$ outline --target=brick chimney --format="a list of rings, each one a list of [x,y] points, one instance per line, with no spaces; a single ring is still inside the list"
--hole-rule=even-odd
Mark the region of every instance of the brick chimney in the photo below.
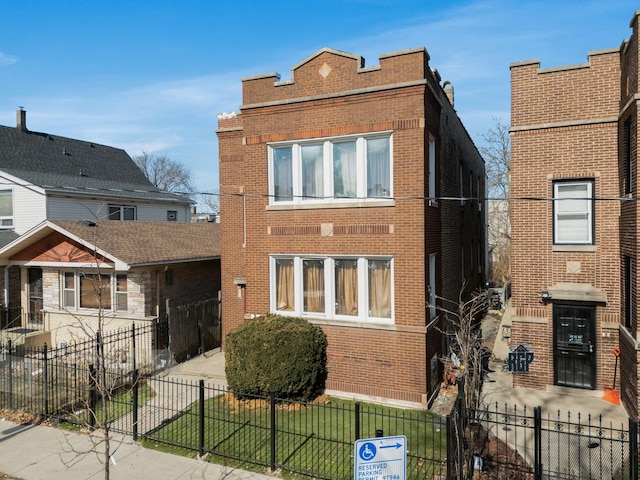
[[[19,108],[16,112],[16,116],[17,128],[22,131],[27,131],[26,120],[26,111],[22,108],[24,107],[19,107]]]

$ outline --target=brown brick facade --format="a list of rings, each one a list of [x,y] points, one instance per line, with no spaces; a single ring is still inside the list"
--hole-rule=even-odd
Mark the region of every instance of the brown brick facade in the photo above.
[[[479,261],[475,250],[484,249],[484,206],[478,207],[478,202],[428,201],[429,164],[428,153],[430,136],[436,139],[437,196],[459,197],[459,165],[463,165],[465,196],[478,196],[476,183],[469,192],[469,178],[480,177],[480,190],[484,192],[484,164],[428,64],[428,55],[423,48],[381,56],[379,67],[364,68],[359,57],[325,48],[294,67],[291,81],[281,82],[273,75],[244,79],[241,113],[220,115],[219,123],[222,255],[223,335],[253,316],[270,312],[272,303],[272,257],[276,255],[314,256],[322,259],[347,256],[392,258],[393,321],[384,323],[339,320],[321,315],[308,316],[309,321],[322,326],[329,340],[327,390],[332,391],[423,404],[438,379],[430,376],[426,342],[441,344],[440,338],[426,338],[428,318],[429,254],[437,254],[437,293],[443,297],[457,299],[461,283],[461,241],[467,250],[465,271],[470,291],[483,282],[484,258]],[[382,132],[392,138],[393,198],[328,205],[284,207],[269,202],[269,146],[278,142],[300,142],[322,139],[356,138]]]
[[[637,289],[638,213],[635,200],[638,184],[636,103],[638,99],[638,16],[634,15],[632,36],[618,48],[589,53],[587,64],[541,70],[538,61],[511,64],[512,108],[511,224],[512,228],[512,305],[515,310],[512,333],[513,344],[525,342],[533,346],[536,355],[529,374],[515,375],[513,384],[542,388],[553,384],[601,390],[612,386],[615,360],[613,349],[619,347],[622,352],[617,374],[617,389],[628,412],[636,418],[638,410],[638,354]],[[563,181],[588,181],[593,185],[592,222],[593,242],[563,244],[554,237],[554,183]],[[562,305],[576,308],[591,307],[595,309],[595,336],[590,341],[588,356],[593,351],[593,362],[589,368],[595,372],[595,381],[565,385],[561,371],[562,358],[574,345],[553,342],[562,336],[560,330],[566,325],[559,312]],[[632,310],[627,317],[625,257],[630,257],[632,267],[630,287]],[[543,302],[540,295],[544,290],[552,295],[551,301]],[[580,336],[571,338],[580,344]],[[624,327],[628,317],[631,325]]]

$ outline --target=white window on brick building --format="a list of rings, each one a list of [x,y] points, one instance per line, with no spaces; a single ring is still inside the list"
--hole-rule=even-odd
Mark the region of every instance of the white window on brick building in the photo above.
[[[294,256],[271,256],[271,310],[286,315],[306,316],[319,318],[352,321],[386,323],[393,323],[393,263],[391,258],[379,257],[328,257]]]
[[[270,204],[285,205],[289,204],[304,205],[365,201],[392,197],[392,137],[390,133],[372,135],[340,137],[328,139],[318,139],[302,142],[295,142],[272,144],[268,146]]]
[[[63,308],[68,310],[97,309],[123,311],[127,311],[128,307],[127,296],[127,274],[99,274],[83,272],[63,272],[60,277],[61,285],[61,304]]]
[[[562,181],[554,182],[554,222],[553,227],[555,244],[593,244],[594,221],[593,216],[593,181],[583,180],[579,181]]]

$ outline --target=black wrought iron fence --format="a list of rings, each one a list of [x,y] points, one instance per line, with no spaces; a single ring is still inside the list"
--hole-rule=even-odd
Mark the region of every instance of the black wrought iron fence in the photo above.
[[[62,344],[56,348],[51,348],[46,345],[41,348],[15,347],[10,340],[5,343],[0,343],[0,407],[32,413],[48,415],[71,411],[80,403],[86,403],[88,397],[90,376],[89,372],[90,366],[99,367],[109,376],[109,389],[117,389],[120,384],[124,385],[130,382],[130,373],[136,369],[147,376],[168,367],[172,360],[167,349],[158,348],[158,326],[155,322],[141,326],[134,326],[107,333],[96,338]]]
[[[354,478],[354,444],[357,439],[384,436],[406,435],[407,439],[407,479],[446,478],[446,461],[447,423],[445,419],[426,411],[393,409],[334,399],[315,402],[298,402],[270,397],[247,395],[237,398],[230,392],[218,386],[164,379],[155,378],[147,380],[157,395],[139,410],[136,437],[194,450],[202,456],[207,453],[276,470],[281,469],[313,478],[334,479]]]

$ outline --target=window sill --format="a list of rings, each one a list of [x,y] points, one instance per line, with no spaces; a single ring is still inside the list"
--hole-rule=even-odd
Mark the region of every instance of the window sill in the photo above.
[[[323,202],[287,203],[283,202],[279,203],[270,204],[266,206],[266,211],[282,211],[299,210],[322,209],[345,208],[362,208],[385,207],[391,207],[395,206],[395,200],[391,199],[368,199],[366,200],[343,201]]]
[[[323,319],[316,317],[305,316],[302,317],[306,319],[311,323],[315,325],[337,326],[341,327],[358,328],[378,329],[385,330],[397,330],[396,326],[391,319],[387,322],[371,320],[372,321],[354,320],[328,319]]]
[[[554,252],[573,252],[592,253],[597,251],[597,245],[553,245],[552,250]]]

